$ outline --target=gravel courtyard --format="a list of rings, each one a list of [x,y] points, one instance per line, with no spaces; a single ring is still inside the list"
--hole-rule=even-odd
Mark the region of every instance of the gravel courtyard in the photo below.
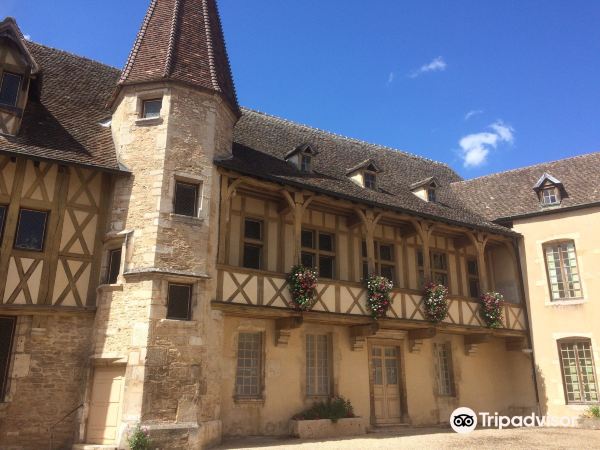
[[[451,449],[503,449],[507,448],[520,449],[600,449],[600,430],[594,430],[555,428],[545,428],[537,429],[527,428],[496,430],[477,430],[468,435],[459,435],[448,429],[434,428],[412,428],[404,430],[374,433],[355,438],[303,441],[290,439],[266,438],[250,438],[226,440],[218,449],[288,449],[292,450],[333,449]]]

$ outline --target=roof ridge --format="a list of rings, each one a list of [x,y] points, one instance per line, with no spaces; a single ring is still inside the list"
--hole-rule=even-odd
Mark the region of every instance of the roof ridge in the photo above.
[[[181,0],[175,0],[174,10],[171,22],[171,27],[170,31],[164,70],[162,76],[167,77],[171,74],[175,47],[175,39],[177,34],[180,12]]]
[[[530,169],[537,167],[556,163],[566,161],[582,158],[594,155],[600,155],[600,151],[596,151],[594,152],[590,152],[564,158],[543,162],[533,164],[526,166],[511,169],[499,172],[492,173],[487,175],[484,175],[470,179],[453,182],[450,184],[468,183],[473,181],[480,180],[486,178],[496,177],[510,173],[522,171]]]
[[[208,16],[208,8],[206,0],[202,0],[203,8],[203,16],[205,28],[206,42],[208,55],[209,71],[210,69],[211,81],[213,88],[218,92],[222,92],[222,89],[218,81],[217,76],[215,65],[214,56],[214,51],[211,38],[212,30],[210,22],[210,18]],[[216,17],[219,17],[218,13]]]
[[[433,163],[446,167],[458,176],[459,176],[448,164],[443,162],[434,160],[429,158],[392,147],[374,143],[359,139],[347,136],[327,130],[297,122],[258,110],[246,107],[241,107],[241,110],[273,118],[282,122],[328,134],[329,135],[356,143],[369,145],[379,149],[396,153],[400,153],[406,156]]]
[[[121,73],[121,69],[118,68],[97,60],[91,58],[86,56],[79,55],[75,53],[62,49],[61,49],[30,40],[26,40],[26,45],[31,44],[35,45],[57,52],[64,54],[68,56],[82,60],[88,61],[95,64],[100,65],[106,68],[114,70]]]

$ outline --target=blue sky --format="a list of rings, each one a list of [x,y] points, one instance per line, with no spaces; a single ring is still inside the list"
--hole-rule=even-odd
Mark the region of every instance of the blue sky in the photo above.
[[[341,134],[405,150],[450,164],[466,178],[549,160],[600,150],[600,2],[593,0],[447,1],[349,0],[220,0],[220,9],[239,98],[242,105]],[[15,15],[22,29],[33,40],[121,67],[127,56],[149,0],[55,0],[51,2],[35,0],[1,0],[0,16]]]

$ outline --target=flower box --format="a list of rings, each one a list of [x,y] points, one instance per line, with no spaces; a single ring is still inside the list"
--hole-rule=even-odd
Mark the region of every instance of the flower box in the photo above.
[[[366,434],[367,430],[367,425],[365,419],[360,417],[353,418],[344,418],[340,419],[335,422],[329,419],[309,420],[290,420],[290,435],[302,439],[330,438],[344,436],[353,436]]]

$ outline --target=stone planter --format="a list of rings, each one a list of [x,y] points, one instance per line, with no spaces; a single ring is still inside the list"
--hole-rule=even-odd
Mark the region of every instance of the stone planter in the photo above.
[[[578,420],[578,427],[585,429],[587,429],[600,430],[600,419],[596,418],[584,417],[580,417]]]
[[[311,420],[290,420],[290,432],[291,436],[303,439],[330,438],[345,436],[365,435],[367,431],[367,425],[365,419],[360,418],[348,418],[340,419],[334,423],[331,419]]]

